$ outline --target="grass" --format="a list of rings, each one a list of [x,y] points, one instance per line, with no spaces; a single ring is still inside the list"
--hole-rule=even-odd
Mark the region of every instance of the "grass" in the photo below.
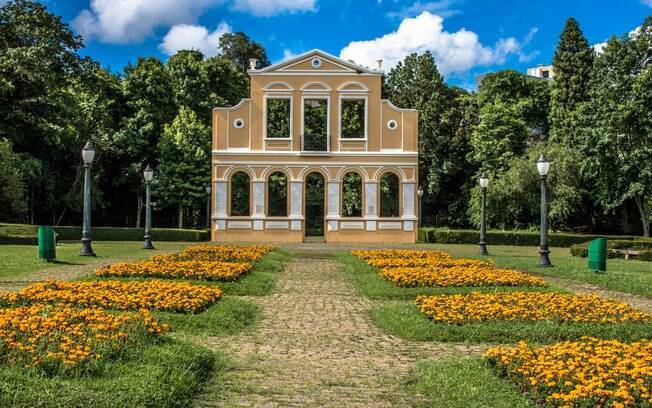
[[[497,266],[527,271],[544,276],[563,278],[596,285],[604,288],[643,296],[652,299],[652,262],[648,262],[632,260],[612,259],[607,260],[607,273],[596,273],[588,271],[587,258],[571,257],[568,248],[552,248],[550,256],[553,267],[549,268],[538,267],[538,247],[490,246],[489,247],[490,256]],[[418,248],[442,250],[459,257],[482,259],[477,253],[477,246],[467,245],[425,244]]]
[[[459,293],[467,293],[475,291],[491,292],[494,291],[520,291],[527,290],[532,291],[536,290],[541,291],[554,290],[549,288],[513,286],[515,287],[503,286],[467,287],[403,287],[397,286],[380,275],[377,268],[370,266],[364,261],[354,256],[347,253],[339,253],[335,255],[338,261],[343,264],[347,274],[362,294],[370,299],[377,300],[408,300],[413,301],[417,295],[429,295]]]
[[[81,243],[71,242],[63,242],[56,246],[57,261],[48,263],[38,258],[38,247],[27,245],[0,245],[0,279],[21,276],[44,269],[72,265],[90,265],[115,259],[123,261],[130,260],[145,259],[157,254],[179,251],[194,243],[182,242],[155,242],[156,250],[143,250],[141,242],[127,241],[112,241],[108,242],[93,242],[93,247],[96,257],[90,257],[78,256]]]
[[[472,407],[481,408],[517,408],[534,407],[535,405],[519,392],[517,387],[495,376],[491,370],[479,357],[439,360],[428,360],[419,362],[413,370],[405,383],[405,392],[413,396],[414,406],[419,407],[460,408]]]
[[[23,407],[63,407],[67,408],[88,407],[100,408],[107,407],[187,407],[211,374],[215,377],[221,377],[230,367],[230,362],[224,354],[214,353],[203,347],[189,343],[173,340],[168,338],[133,352],[131,356],[111,363],[100,375],[74,378],[67,378],[58,376],[50,377],[40,374],[34,370],[17,367],[0,368],[0,406]]]
[[[540,343],[579,339],[583,336],[591,336],[608,339],[619,339],[625,341],[633,341],[648,338],[652,328],[652,323],[629,323],[609,324],[587,323],[560,323],[548,321],[527,322],[523,321],[492,321],[480,323],[458,324],[437,323],[428,318],[418,311],[414,304],[403,302],[393,302],[393,303],[372,309],[370,312],[376,324],[388,333],[407,340],[453,342],[486,343],[514,343],[521,340]]]

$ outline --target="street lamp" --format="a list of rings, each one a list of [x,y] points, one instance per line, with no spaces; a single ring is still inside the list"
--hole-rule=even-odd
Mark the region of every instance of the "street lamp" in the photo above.
[[[212,189],[210,184],[205,185],[205,189],[207,196],[206,217],[206,225],[209,229],[211,225],[210,221],[211,213],[211,193]]]
[[[486,227],[487,223],[486,204],[487,206],[486,199],[487,188],[489,184],[489,180],[485,173],[483,172],[479,179],[479,183],[482,191],[481,214],[480,239],[479,246],[479,255],[489,255],[486,244]]]
[[[81,151],[85,170],[84,187],[83,220],[82,239],[81,237],[82,247],[79,256],[96,256],[91,245],[92,238],[91,231],[91,167],[95,155],[95,151],[90,141],[88,141]]]
[[[143,249],[155,249],[152,243],[151,236],[151,203],[150,188],[151,182],[153,178],[153,170],[148,163],[146,168],[143,172],[146,188],[146,218],[145,223],[144,244]]]
[[[540,249],[539,251],[540,255],[539,266],[546,267],[552,266],[549,258],[548,239],[548,227],[547,204],[547,198],[546,181],[550,163],[549,163],[544,154],[542,154],[537,162],[537,168],[540,175],[541,185],[541,215],[540,238]]]
[[[417,192],[419,203],[419,227],[423,227],[423,202],[422,198],[424,194],[424,191],[420,185],[417,191]]]

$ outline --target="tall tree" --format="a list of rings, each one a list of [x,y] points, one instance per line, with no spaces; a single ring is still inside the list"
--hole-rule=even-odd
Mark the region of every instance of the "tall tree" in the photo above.
[[[181,107],[178,114],[171,124],[165,125],[163,135],[159,143],[160,155],[159,175],[156,188],[163,206],[176,206],[179,214],[178,223],[179,229],[184,226],[184,216],[187,212],[200,211],[206,199],[205,187],[210,181],[210,128],[201,121],[196,113],[185,107]]]
[[[645,20],[638,33],[626,35],[619,39],[614,37],[609,40],[601,55],[597,56],[591,90],[591,102],[584,105],[585,129],[582,150],[585,155],[583,171],[592,181],[597,197],[607,210],[613,210],[632,200],[638,210],[644,235],[650,237],[650,224],[652,196],[652,115],[652,15]]]
[[[227,58],[235,63],[244,74],[249,68],[249,59],[257,59],[256,69],[259,69],[270,65],[266,52],[263,46],[249,38],[244,32],[236,32],[234,33],[227,33],[223,34],[219,41],[219,46],[222,56]]]
[[[551,124],[551,140],[572,147],[576,146],[579,131],[578,122],[578,106],[588,100],[588,89],[594,56],[594,52],[583,34],[577,21],[573,18],[569,18],[566,23],[561,35],[553,60],[554,74],[554,82],[552,94],[550,118]]]
[[[25,193],[21,165],[19,157],[12,151],[11,143],[5,139],[0,139],[0,202],[2,206],[3,215],[5,220],[19,220],[23,218],[22,216],[25,209],[25,203],[23,199]]]

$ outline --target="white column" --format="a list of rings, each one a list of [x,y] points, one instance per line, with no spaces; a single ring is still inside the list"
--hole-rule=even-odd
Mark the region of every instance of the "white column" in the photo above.
[[[406,231],[413,231],[416,218],[415,211],[415,183],[403,183],[403,199],[402,201],[403,209],[404,229]]]
[[[303,194],[302,188],[304,183],[300,181],[290,181],[290,209],[291,229],[296,231],[297,230],[301,230],[301,225],[303,202]]]
[[[265,181],[254,181],[252,184],[253,197],[252,199],[253,205],[253,209],[252,218],[254,218],[253,225],[254,230],[263,230],[263,220],[265,217]]]
[[[327,208],[328,230],[338,230],[338,221],[340,213],[340,182],[328,182],[327,195]]]
[[[377,199],[378,183],[374,181],[370,182],[365,182],[365,210],[364,217],[368,219],[366,222],[366,231],[376,231],[376,220],[374,219],[378,216]]]
[[[227,181],[216,181],[214,190],[215,192],[216,212],[216,216],[221,217],[227,217]]]

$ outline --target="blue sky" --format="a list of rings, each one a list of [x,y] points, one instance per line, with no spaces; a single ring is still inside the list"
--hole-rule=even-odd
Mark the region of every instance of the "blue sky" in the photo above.
[[[48,9],[59,15],[85,38],[85,47],[81,53],[90,56],[115,71],[119,71],[130,61],[135,61],[138,56],[154,55],[164,59],[179,48],[195,48],[210,54],[217,53],[217,39],[224,31],[243,31],[264,45],[272,62],[315,48],[370,66],[378,59],[384,59],[384,68],[388,69],[410,52],[432,50],[448,83],[470,88],[474,87],[474,79],[478,74],[508,68],[524,71],[527,67],[550,62],[561,30],[567,17],[574,16],[579,22],[590,43],[600,43],[613,34],[620,35],[637,27],[652,10],[652,0],[569,0],[563,1],[541,0],[450,0],[428,1],[400,0],[72,0],[42,0]]]

